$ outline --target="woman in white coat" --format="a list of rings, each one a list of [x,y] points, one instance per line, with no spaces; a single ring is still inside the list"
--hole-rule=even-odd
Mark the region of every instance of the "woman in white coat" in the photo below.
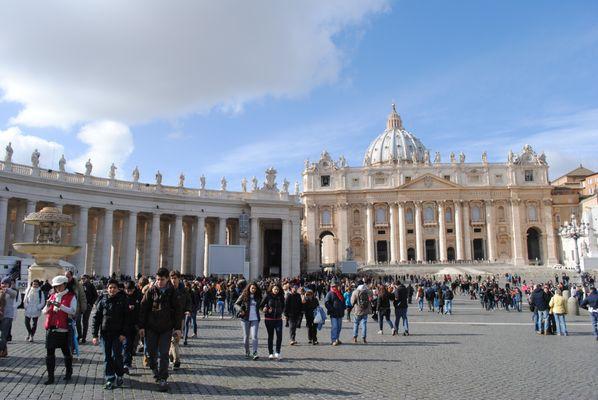
[[[41,312],[45,305],[44,293],[41,290],[39,280],[34,280],[28,288],[25,294],[24,299],[25,325],[28,332],[27,340],[32,343],[37,327],[38,318],[41,314]]]

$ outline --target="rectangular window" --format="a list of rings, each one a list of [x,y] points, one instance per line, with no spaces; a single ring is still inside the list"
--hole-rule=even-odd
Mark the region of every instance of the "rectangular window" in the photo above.
[[[405,176],[405,183],[409,183],[411,181],[411,177],[409,176]]]
[[[382,185],[386,183],[386,179],[383,177],[377,177],[374,179],[374,183],[377,185]]]
[[[325,176],[321,176],[321,187],[329,187],[330,185],[330,176],[328,175],[323,175]]]
[[[409,234],[413,234],[414,232],[414,230],[412,229],[408,229],[407,232]]]
[[[526,182],[530,182],[534,181],[533,170],[525,170],[525,180]]]
[[[444,175],[444,179],[448,181],[451,181],[451,176],[449,175]]]
[[[477,233],[481,233],[481,228],[474,228],[474,232]]]
[[[447,229],[447,233],[452,234],[453,233],[453,229]]]
[[[385,234],[385,230],[379,230],[377,231],[379,235],[384,235]]]

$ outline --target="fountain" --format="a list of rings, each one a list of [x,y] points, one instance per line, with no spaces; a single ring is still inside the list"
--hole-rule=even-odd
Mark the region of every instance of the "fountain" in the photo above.
[[[32,255],[36,262],[30,266],[28,276],[29,282],[35,279],[42,281],[46,280],[50,281],[56,276],[63,275],[65,271],[58,263],[61,258],[75,254],[80,250],[80,246],[61,244],[60,231],[61,227],[74,226],[72,219],[69,215],[62,214],[58,208],[52,207],[45,207],[40,211],[29,214],[23,221],[26,224],[35,225],[39,225],[39,232],[34,243],[14,243],[12,247],[19,252]]]

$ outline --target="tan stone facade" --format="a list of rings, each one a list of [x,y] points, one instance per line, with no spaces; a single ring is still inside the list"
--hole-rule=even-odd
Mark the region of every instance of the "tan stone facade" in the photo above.
[[[553,264],[557,262],[551,188],[548,178],[548,167],[543,154],[537,155],[530,146],[525,146],[519,154],[509,153],[506,163],[489,163],[484,152],[480,162],[466,163],[464,154],[450,155],[449,162],[442,162],[440,152],[431,160],[429,152],[417,138],[403,128],[401,119],[393,108],[388,120],[386,130],[373,141],[365,154],[363,166],[349,168],[343,156],[334,161],[326,151],[317,163],[306,163],[303,173],[303,193],[304,215],[302,236],[306,252],[305,269],[314,270],[323,264],[330,264],[345,260],[348,256],[363,264],[388,263],[392,264],[482,260],[518,264]]]

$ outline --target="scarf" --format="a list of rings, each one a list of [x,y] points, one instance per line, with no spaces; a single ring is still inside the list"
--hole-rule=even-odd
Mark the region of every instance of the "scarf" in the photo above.
[[[61,292],[55,293],[55,301],[59,303],[60,303],[63,296],[67,293],[68,293],[68,289],[65,289],[65,290]]]
[[[338,288],[339,287],[334,287],[330,290],[340,299],[338,300],[344,301],[344,298],[342,294]]]
[[[40,288],[35,288],[31,286],[30,286],[26,294],[26,299],[27,303],[31,304],[34,303],[39,300],[40,296],[39,294]]]

